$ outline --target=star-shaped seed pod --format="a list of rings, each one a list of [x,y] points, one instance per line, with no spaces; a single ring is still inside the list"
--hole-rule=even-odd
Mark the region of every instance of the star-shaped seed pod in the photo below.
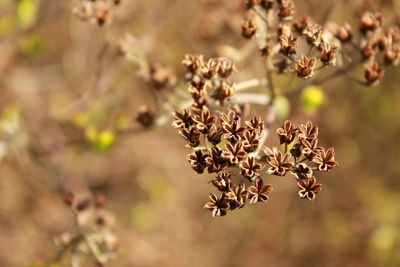
[[[314,200],[316,196],[322,189],[322,185],[317,183],[315,177],[311,177],[310,179],[300,180],[299,180],[297,184],[300,190],[299,189],[299,194],[300,198],[306,198],[310,200]]]
[[[383,22],[383,17],[381,13],[380,12],[376,12],[374,13],[369,11],[365,11],[361,16],[360,21],[360,31],[365,34],[366,33],[369,31],[374,31],[380,27],[382,27],[381,26]]]
[[[206,203],[204,207],[212,212],[212,216],[215,217],[221,216],[225,216],[230,207],[229,202],[226,198],[224,194],[223,194],[219,197],[218,197],[214,194],[210,194],[209,196],[210,202]]]
[[[316,63],[316,59],[314,58],[309,58],[306,56],[302,56],[300,60],[299,58],[296,62],[295,69],[298,77],[305,79],[311,78],[314,74],[314,72],[313,71]]]
[[[264,122],[259,115],[254,115],[250,120],[245,122],[246,126],[247,126],[248,130],[253,131],[257,131],[260,135],[264,128]]]
[[[210,153],[210,155],[208,155],[205,161],[206,163],[207,169],[209,173],[215,173],[219,172],[225,168],[227,167],[227,161],[222,155],[222,150],[217,147],[212,147]]]
[[[294,144],[292,148],[290,150],[290,154],[295,158],[299,158],[302,154],[302,152],[301,143],[298,143]]]
[[[195,127],[191,126],[193,127],[179,129],[179,133],[187,142],[191,147],[197,147],[200,143],[200,134],[198,130]]]
[[[202,76],[206,79],[210,79],[217,73],[218,69],[218,61],[217,61],[214,59],[209,59],[206,63],[202,65],[201,70]]]
[[[310,141],[306,139],[300,139],[300,142],[303,146],[302,153],[308,160],[312,160],[323,148],[319,146],[318,145],[318,139],[316,138]]]
[[[231,124],[223,123],[222,128],[224,132],[224,137],[231,142],[234,143],[238,142],[243,136],[246,130],[246,128],[240,125],[240,119],[236,120],[233,120]]]
[[[185,109],[182,111],[175,111],[173,114],[173,115],[175,119],[173,123],[172,122],[173,127],[178,129],[185,128],[189,128],[193,123],[191,113],[189,109]]]
[[[233,145],[228,143],[222,153],[222,156],[230,162],[230,164],[235,165],[237,165],[247,157],[247,154],[243,147],[243,144],[239,142]]]
[[[204,64],[204,60],[203,55],[196,55],[186,54],[184,59],[182,62],[182,64],[186,67],[188,72],[194,73]]]
[[[226,99],[234,95],[236,90],[235,84],[234,83],[223,80],[218,87],[217,87],[212,96],[214,99],[218,100],[221,105],[223,106]]]
[[[394,66],[397,66],[400,60],[400,43],[395,43],[386,49],[384,55],[384,59],[387,64],[390,64]]]
[[[201,85],[194,87],[196,86],[190,85],[189,85],[187,90],[190,94],[193,100],[198,100],[204,98],[204,97],[206,93],[204,86],[205,85]]]
[[[313,173],[312,169],[305,163],[303,161],[302,163],[298,163],[292,170],[291,173],[298,179],[308,179],[312,177]]]
[[[259,202],[266,202],[269,198],[268,194],[273,190],[272,186],[268,184],[269,185],[264,185],[263,181],[261,178],[257,178],[259,179],[256,179],[255,184],[249,187],[247,191],[248,191],[248,199],[250,200],[250,204],[253,204]]]
[[[384,69],[381,67],[379,65],[376,61],[374,61],[369,64],[366,64],[364,70],[364,76],[366,81],[368,85],[372,85],[376,84],[383,78],[384,74]]]
[[[225,79],[229,77],[233,72],[235,69],[235,65],[233,61],[227,58],[222,58],[224,57],[220,58],[219,59],[218,70],[218,74],[221,78]]]
[[[209,130],[216,121],[217,120],[216,116],[212,115],[208,109],[209,108],[204,108],[200,113],[195,115],[192,117],[197,129],[202,133],[205,134],[207,134]]]
[[[293,23],[293,27],[297,33],[302,34],[305,29],[310,25],[310,18],[307,16],[301,16],[294,22]]]
[[[291,170],[292,169],[294,165],[293,163],[289,161],[291,156],[288,152],[284,154],[280,151],[276,151],[272,156],[267,157],[267,161],[270,166],[270,167],[267,171],[268,174],[271,174],[279,176],[285,176],[286,172]]]
[[[347,23],[342,26],[339,26],[334,32],[335,37],[343,44],[348,42],[352,40],[353,34],[352,28],[350,24]]]
[[[297,43],[297,39],[291,33],[289,34],[282,34],[279,39],[280,44],[280,48],[279,52],[284,55],[289,56],[295,54],[296,54]]]
[[[219,173],[218,174],[215,179],[215,180],[210,181],[218,190],[224,192],[228,192],[230,189],[232,185],[231,180],[231,175],[225,171],[223,171]]]
[[[241,120],[238,114],[233,110],[229,110],[228,113],[221,113],[220,116],[221,121],[222,125],[231,125],[233,121]]]
[[[286,120],[281,128],[278,128],[276,131],[280,139],[280,144],[290,144],[295,138],[297,134],[298,130],[289,120]]]
[[[338,47],[337,45],[326,42],[323,38],[319,46],[320,54],[320,60],[325,64],[335,64]]]
[[[330,170],[336,166],[337,164],[337,162],[335,160],[335,155],[334,148],[330,148],[326,150],[325,149],[321,149],[317,155],[313,158],[313,162],[317,165],[318,169],[318,170],[326,172]]]
[[[226,199],[229,201],[230,205],[230,209],[233,210],[237,208],[241,208],[245,206],[247,195],[247,189],[245,188],[245,184],[240,184],[242,185],[233,185],[227,193],[225,193]]]
[[[296,9],[294,4],[292,0],[281,0],[280,3],[279,11],[278,16],[283,19],[286,20],[291,20],[293,15],[295,14]]]
[[[317,24],[313,25],[309,24],[305,29],[303,32],[303,34],[306,38],[307,42],[311,45],[317,46],[318,47],[320,43],[322,34],[323,31],[321,26]]]
[[[146,105],[139,107],[138,113],[137,113],[136,117],[136,121],[142,126],[146,128],[150,128],[151,127],[155,124],[156,118],[156,114]]]
[[[249,18],[245,20],[244,20],[242,24],[242,36],[245,38],[249,39],[254,36],[257,31],[257,26],[255,21],[253,18]]]
[[[256,151],[259,146],[260,142],[260,137],[258,132],[256,131],[246,131],[243,138],[244,138],[243,143],[244,150],[247,152],[252,152]]]
[[[305,139],[309,141],[311,141],[316,138],[318,137],[318,126],[311,124],[313,123],[309,121],[308,120],[306,124],[300,124],[298,127],[299,131],[298,135],[299,139]]]
[[[214,124],[215,125],[212,125],[207,134],[207,140],[215,146],[219,144],[221,141],[221,137],[222,139],[223,132],[222,128],[221,128]]]
[[[259,172],[262,168],[263,167],[262,165],[257,163],[255,158],[251,156],[250,156],[240,163],[241,174],[247,178],[251,180],[258,176],[259,176]]]
[[[187,159],[191,165],[193,170],[195,170],[197,173],[202,174],[204,171],[206,167],[206,162],[207,154],[204,154],[199,148],[192,153],[187,155]]]

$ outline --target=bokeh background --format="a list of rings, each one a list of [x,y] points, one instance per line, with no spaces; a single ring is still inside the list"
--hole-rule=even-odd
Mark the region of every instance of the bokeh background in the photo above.
[[[101,193],[107,196],[107,209],[114,213],[117,221],[114,230],[120,240],[120,253],[108,266],[222,267],[257,266],[285,267],[290,266],[363,266],[400,266],[400,147],[400,111],[399,68],[388,68],[380,86],[367,88],[343,77],[322,85],[324,103],[316,110],[310,110],[298,94],[282,100],[283,116],[272,125],[272,129],[279,127],[286,116],[296,123],[312,120],[318,124],[323,145],[335,147],[339,164],[336,169],[320,178],[324,189],[314,202],[298,199],[296,184],[290,178],[266,177],[275,188],[268,203],[253,205],[214,220],[202,207],[213,188],[207,183],[213,176],[194,174],[186,160],[187,148],[169,123],[145,131],[134,121],[139,105],[146,104],[156,110],[153,93],[146,82],[137,75],[137,66],[119,54],[113,47],[127,33],[133,35],[149,62],[160,62],[175,72],[179,79],[184,75],[181,61],[186,53],[201,53],[208,57],[250,46],[240,35],[240,23],[245,14],[239,1],[228,0],[204,1],[169,0],[125,1],[116,9],[111,23],[102,27],[81,20],[71,13],[75,1],[25,0],[0,0],[0,155],[0,266],[9,267],[19,266],[42,267],[58,252],[52,237],[74,229],[74,220],[62,199],[67,191]],[[346,22],[358,25],[357,15],[365,8],[382,11],[388,20],[393,19],[400,8],[400,1],[310,1],[296,1],[298,15],[310,15],[318,22],[325,20],[324,10],[334,7],[328,18],[340,24]],[[237,64],[236,82],[263,76],[263,68],[257,52],[253,50],[247,58]],[[284,93],[290,78],[277,78],[277,85]],[[271,134],[266,144],[277,145],[278,137]],[[265,107],[257,106],[258,113],[265,114]],[[68,255],[59,266],[68,266]],[[295,78],[289,86],[294,86],[300,82]],[[361,68],[352,74],[360,75]]]

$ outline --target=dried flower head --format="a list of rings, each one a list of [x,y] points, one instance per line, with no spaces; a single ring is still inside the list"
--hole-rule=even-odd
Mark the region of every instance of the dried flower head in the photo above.
[[[280,43],[280,53],[281,53],[288,56],[294,54],[296,54],[297,40],[291,33],[287,34],[282,34],[279,39]]]
[[[215,146],[219,144],[221,141],[221,137],[222,139],[223,132],[222,128],[217,126],[214,123],[209,130],[207,134],[207,140]]]
[[[271,174],[279,176],[285,176],[286,172],[290,171],[293,167],[294,165],[290,160],[291,156],[289,153],[283,154],[282,152],[278,151],[278,152],[273,154],[273,155],[267,157],[267,161],[270,166],[270,167],[267,171],[268,174]]]
[[[397,66],[400,60],[400,43],[395,43],[397,44],[394,44],[385,50],[384,57],[384,59],[387,64],[391,64],[395,66]]]
[[[308,16],[301,16],[294,22],[293,23],[293,27],[297,33],[303,33],[303,32],[310,24],[310,20]]]
[[[187,159],[191,165],[193,170],[200,174],[203,173],[206,167],[206,164],[207,154],[204,154],[199,148],[192,153],[188,155],[187,154]]]
[[[265,202],[270,199],[269,198],[268,194],[273,190],[272,186],[268,184],[264,185],[263,181],[261,178],[257,178],[259,179],[256,179],[255,184],[249,187],[247,191],[248,191],[248,197],[250,201],[250,205],[258,202]]]
[[[151,83],[156,90],[160,90],[170,88],[175,86],[177,81],[176,77],[171,71],[164,67],[159,63],[153,63],[150,67],[150,76],[149,78]]]
[[[256,132],[261,133],[264,129],[264,122],[259,115],[254,115],[250,120],[245,122],[245,123],[250,130],[253,131],[258,131]]]
[[[303,146],[302,153],[307,159],[312,160],[315,156],[319,154],[320,150],[324,149],[323,148],[318,146],[318,140],[319,139],[315,138],[311,140],[307,139],[300,139],[300,142],[302,145]]]
[[[298,60],[297,61],[295,66],[296,72],[298,77],[305,79],[311,78],[312,77],[314,73],[313,72],[316,62],[315,58],[309,58],[306,56],[302,56],[302,58]]]
[[[302,163],[299,163],[293,168],[291,173],[298,179],[308,179],[312,177],[313,173],[312,168],[305,163],[304,162],[300,162]]]
[[[172,122],[173,127],[178,129],[183,128],[188,128],[192,125],[193,121],[193,119],[189,109],[185,109],[182,111],[174,111],[173,115],[175,119],[173,123]]]
[[[248,152],[253,152],[257,150],[259,146],[260,142],[260,136],[258,132],[256,131],[251,131],[247,130],[244,135],[243,138],[243,146],[245,151]]]
[[[243,176],[251,180],[259,176],[259,173],[262,168],[262,165],[256,162],[256,158],[250,156],[240,163],[241,173]]]
[[[223,192],[227,192],[229,191],[232,184],[231,183],[231,175],[225,171],[221,171],[223,172],[219,172],[215,179],[215,180],[210,181],[218,190]]]
[[[278,12],[279,17],[286,20],[290,20],[295,13],[296,9],[294,3],[290,0],[281,0],[280,3],[279,10],[279,14]]]
[[[250,38],[254,36],[257,31],[257,26],[255,21],[253,18],[249,18],[243,22],[242,25],[242,36],[245,38]]]
[[[298,129],[288,120],[286,120],[281,128],[278,128],[276,131],[280,139],[280,144],[290,144],[294,139],[295,138],[298,131]]]
[[[184,59],[182,62],[183,65],[186,66],[187,70],[192,73],[194,73],[204,65],[204,60],[202,55],[196,55],[186,54]]]
[[[75,194],[69,193],[66,198],[67,199],[66,203],[71,209],[75,222],[76,229],[72,232],[65,232],[54,239],[55,244],[62,247],[63,250],[71,250],[72,257],[82,253],[94,256],[94,260],[100,265],[104,265],[114,257],[118,249],[118,238],[112,233],[112,228],[115,223],[115,216],[104,208],[106,203],[106,199],[104,195],[100,194],[93,198],[92,195],[83,193],[79,194]],[[82,250],[81,247],[89,247],[91,250]],[[96,254],[92,253],[96,250]]]
[[[179,133],[186,142],[192,147],[197,147],[200,143],[200,138],[201,136],[199,131],[194,127],[191,127],[187,128],[183,128],[179,129]]]
[[[303,180],[299,180],[297,184],[300,190],[299,191],[299,196],[302,198],[306,198],[310,200],[314,200],[316,196],[322,189],[322,185],[317,183],[315,177],[311,177],[311,178]]]
[[[360,31],[365,34],[366,33],[369,31],[373,31],[380,27],[382,25],[383,21],[383,17],[381,13],[377,12],[374,13],[369,11],[367,11],[363,13],[360,20]]]
[[[154,125],[155,121],[155,114],[149,107],[144,105],[140,107],[138,112],[136,116],[136,121],[141,125],[146,128],[148,128]]]
[[[281,176],[291,173],[296,180],[306,187],[313,178],[314,173],[328,170],[336,166],[333,150],[326,150],[318,145],[318,127],[309,122],[301,124],[297,127],[289,120],[284,122],[282,127],[276,130],[283,149],[263,147],[269,128],[276,117],[276,112],[272,106],[264,121],[260,116],[256,115],[246,121],[247,113],[239,101],[232,88],[234,84],[230,78],[234,70],[233,62],[225,58],[213,58],[205,62],[201,56],[193,56],[187,55],[184,61],[187,70],[188,90],[193,102],[190,107],[181,111],[175,111],[173,126],[187,142],[192,151],[187,158],[193,170],[201,175],[206,171],[216,174],[215,179],[209,182],[222,194],[218,197],[214,194],[210,194],[210,201],[204,206],[211,211],[213,216],[223,216],[229,211],[244,207],[248,198],[251,203],[268,201],[268,194],[273,188],[269,185],[265,185],[261,176],[267,174]],[[291,33],[291,25],[281,20],[277,37],[281,35],[281,56],[286,61],[287,70],[292,70],[295,61],[295,69],[299,77],[308,78],[312,76],[316,62],[316,58],[304,56],[297,60],[288,47],[285,37],[291,39],[300,37]],[[324,64],[335,60],[337,46],[322,40],[320,46],[321,60]],[[314,198],[307,188],[303,193],[304,197]],[[268,162],[267,172],[262,174],[263,162]],[[303,21],[305,29],[310,27],[308,21]],[[315,196],[317,190],[312,186],[311,190]],[[264,151],[265,157],[261,156],[259,151]],[[287,2],[278,1],[279,6]],[[251,2],[257,5],[262,2]]]
[[[310,24],[304,29],[303,34],[306,38],[307,42],[311,45],[318,47],[320,43],[323,31],[321,26],[317,24],[311,25],[313,24]]]
[[[353,36],[352,29],[350,25],[350,24],[347,23],[342,26],[338,27],[335,33],[334,32],[335,37],[343,43],[347,43],[347,42],[351,41],[351,40]]]
[[[196,127],[201,133],[206,134],[207,134],[214,124],[216,122],[217,118],[216,116],[212,115],[208,109],[209,108],[205,108],[198,113],[200,114],[195,114],[192,118],[193,122],[195,123]]]
[[[222,150],[215,146],[216,147],[212,147],[211,150],[210,155],[207,156],[206,161],[206,165],[209,173],[217,173],[223,170],[227,167],[227,161],[222,155]]]
[[[221,115],[221,120],[223,121],[222,126],[223,131],[224,133],[224,137],[229,140],[229,141],[234,143],[237,142],[242,139],[246,130],[246,128],[242,126],[241,127],[241,122],[240,118],[235,119],[231,119],[224,114]]]
[[[319,47],[320,51],[320,60],[325,64],[335,64],[336,60],[336,56],[338,48],[336,45],[329,43],[328,43],[322,39],[322,40]]]
[[[210,200],[210,202],[206,203],[204,207],[212,212],[212,216],[215,217],[221,216],[225,216],[230,207],[229,203],[224,194],[223,194],[219,197],[218,197],[214,194],[210,194],[209,198]]]
[[[298,135],[300,139],[305,139],[309,141],[311,141],[316,138],[318,137],[318,126],[314,125],[313,124],[311,121],[307,121],[307,123],[305,124],[300,124],[298,127],[299,131],[299,135]]]
[[[373,85],[376,84],[383,78],[384,74],[384,69],[380,67],[376,61],[374,61],[369,64],[365,65],[364,74],[365,79],[367,84],[369,85]]]
[[[247,156],[246,150],[245,152],[242,142],[238,142],[234,144],[227,144],[225,148],[222,153],[222,156],[230,162],[230,164],[236,165],[243,161]]]
[[[241,185],[234,185],[230,187],[229,191],[225,193],[225,196],[227,200],[228,200],[230,205],[230,209],[233,210],[237,208],[243,208],[246,202],[247,196],[247,190],[244,184],[239,184]]]
[[[318,170],[326,172],[330,170],[336,166],[337,164],[337,162],[335,160],[335,155],[334,148],[330,148],[326,150],[324,149],[320,149],[318,154],[313,158],[313,162],[317,165],[318,169]]]

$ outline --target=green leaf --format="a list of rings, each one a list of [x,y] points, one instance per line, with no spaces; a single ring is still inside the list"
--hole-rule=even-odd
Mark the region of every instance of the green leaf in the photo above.
[[[17,18],[19,26],[24,29],[28,28],[32,26],[33,26],[37,19],[37,13],[39,5],[39,0],[18,0],[17,3]]]
[[[300,103],[302,108],[305,113],[309,114],[313,114],[323,105],[324,101],[324,93],[321,87],[313,86],[307,86],[302,92],[300,98]]]

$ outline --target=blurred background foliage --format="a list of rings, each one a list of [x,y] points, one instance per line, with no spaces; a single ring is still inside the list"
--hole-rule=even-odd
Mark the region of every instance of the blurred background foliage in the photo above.
[[[271,128],[279,127],[285,118],[289,118],[298,123],[313,119],[320,127],[320,134],[325,146],[335,146],[339,167],[323,178],[323,193],[312,203],[298,199],[296,185],[287,178],[266,178],[275,188],[268,203],[256,205],[214,220],[202,207],[210,188],[205,177],[194,174],[185,160],[186,150],[182,141],[168,123],[155,129],[143,130],[134,123],[135,111],[144,103],[156,107],[147,84],[136,75],[137,67],[108,48],[128,33],[133,35],[150,62],[160,62],[173,69],[179,76],[184,72],[180,64],[185,53],[201,53],[208,57],[226,53],[234,57],[237,50],[247,45],[240,35],[240,25],[243,13],[239,3],[231,0],[205,1],[168,0],[124,1],[117,10],[110,25],[99,27],[83,21],[72,15],[73,1],[17,0],[0,0],[0,137],[0,266],[44,267],[58,250],[51,241],[54,236],[73,228],[73,220],[61,199],[67,191],[86,191],[106,193],[109,208],[117,217],[116,231],[120,239],[121,251],[109,266],[213,266],[217,267],[262,266],[280,267],[289,266],[361,266],[400,266],[400,146],[396,138],[400,137],[400,113],[399,68],[388,69],[382,84],[368,89],[343,77],[323,85],[306,87],[299,95],[279,96],[276,102],[280,118]],[[388,19],[400,10],[400,1],[309,1],[296,1],[299,15],[307,14],[321,22],[321,10],[334,4],[330,19],[341,24],[347,21],[357,26],[356,10],[366,8],[383,11]],[[262,65],[255,50],[237,66],[236,82],[264,75]],[[283,93],[288,83],[295,85],[299,80],[281,77],[275,80]],[[267,145],[277,145],[277,136],[270,135]],[[48,267],[67,266],[66,262],[50,263]],[[256,110],[265,114],[265,107],[259,106]]]

